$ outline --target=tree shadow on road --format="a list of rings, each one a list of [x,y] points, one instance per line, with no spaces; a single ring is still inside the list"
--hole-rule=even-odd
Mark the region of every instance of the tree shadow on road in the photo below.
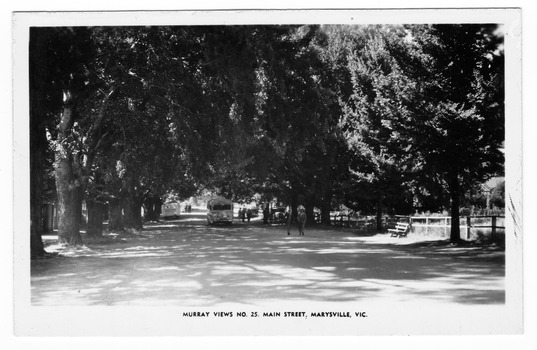
[[[158,305],[213,306],[227,304],[261,305],[284,300],[288,302],[352,302],[373,301],[406,302],[413,301],[455,304],[501,304],[505,302],[504,270],[505,255],[502,249],[474,245],[452,246],[447,242],[423,242],[409,243],[384,236],[364,237],[347,232],[320,228],[309,229],[304,236],[287,236],[285,228],[258,225],[208,226],[202,221],[175,221],[151,224],[141,234],[128,237],[122,244],[91,245],[84,250],[61,252],[59,258],[32,261],[31,279],[32,289],[32,303],[36,305]]]

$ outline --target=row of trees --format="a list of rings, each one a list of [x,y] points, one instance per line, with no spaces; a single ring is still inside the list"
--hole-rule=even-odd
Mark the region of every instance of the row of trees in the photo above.
[[[58,230],[60,243],[81,244],[79,221],[82,199],[88,204],[88,234],[102,235],[102,217],[105,203],[109,208],[111,229],[141,229],[140,206],[145,202],[150,213],[165,192],[185,197],[208,188],[237,200],[247,200],[257,193],[268,199],[276,197],[296,207],[300,202],[312,216],[314,207],[321,207],[322,221],[327,222],[334,203],[344,203],[355,210],[409,212],[417,207],[433,210],[450,204],[453,217],[452,239],[460,239],[456,223],[461,199],[486,178],[502,171],[503,157],[500,149],[503,138],[503,54],[498,29],[492,25],[417,25],[409,26],[271,26],[31,28],[30,37],[30,92],[32,253],[37,256],[43,252],[38,223],[42,201],[48,188],[57,194],[60,221]]]

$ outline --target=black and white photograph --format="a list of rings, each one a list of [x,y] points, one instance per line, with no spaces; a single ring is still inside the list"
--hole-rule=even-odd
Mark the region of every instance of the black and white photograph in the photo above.
[[[322,336],[523,335],[521,41],[521,9],[511,8],[471,9],[150,11],[112,12],[17,12],[13,14],[13,47],[14,229],[14,333],[20,336]]]

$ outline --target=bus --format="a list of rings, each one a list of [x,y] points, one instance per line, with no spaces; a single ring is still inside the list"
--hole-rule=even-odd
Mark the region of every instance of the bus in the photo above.
[[[180,216],[180,210],[181,206],[180,203],[174,202],[169,202],[171,203],[166,203],[162,205],[161,212],[161,217],[165,219],[172,219],[179,218]]]
[[[221,197],[220,197],[210,199],[207,203],[207,221],[209,225],[220,223],[232,224],[233,220],[233,212],[234,206],[232,201]]]

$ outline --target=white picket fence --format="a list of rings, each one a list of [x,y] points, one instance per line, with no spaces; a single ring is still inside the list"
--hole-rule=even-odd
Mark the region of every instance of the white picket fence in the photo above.
[[[384,227],[394,226],[396,222],[400,221],[411,222],[413,228],[423,228],[426,234],[433,230],[437,233],[439,229],[444,230],[444,234],[447,235],[451,228],[451,217],[447,216],[410,216],[396,215],[394,216],[382,216],[382,223]],[[495,236],[498,229],[505,229],[503,222],[504,216],[482,215],[484,216],[460,216],[460,224],[461,232],[465,232],[467,240],[469,239],[473,229],[491,229],[491,236]],[[343,215],[339,214],[331,215],[331,224],[336,226],[363,229],[374,229],[376,226],[376,217],[370,216],[351,216]]]
[[[504,216],[467,216],[463,217],[460,217],[460,228],[465,230],[466,234],[466,239],[469,239],[471,234],[471,229],[491,229],[491,236],[495,236],[498,229],[505,229],[504,225],[499,225],[499,221],[503,221]],[[411,216],[409,219],[413,227],[424,227],[427,235],[429,229],[434,229],[443,228],[445,235],[451,230],[451,217],[441,216]]]

